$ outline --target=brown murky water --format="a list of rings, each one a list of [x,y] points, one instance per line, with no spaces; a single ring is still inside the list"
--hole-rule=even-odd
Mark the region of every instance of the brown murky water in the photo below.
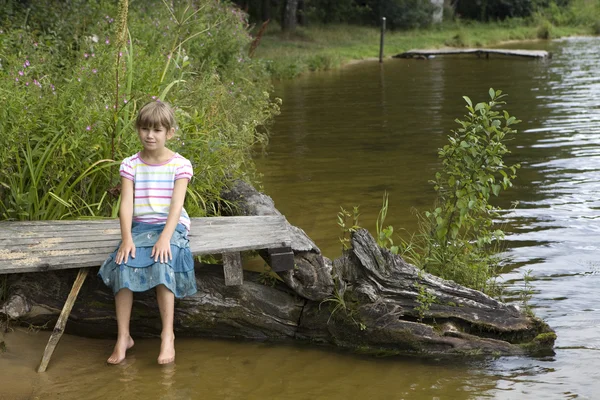
[[[507,282],[507,300],[517,302],[525,271],[532,270],[534,295],[529,304],[559,333],[555,356],[544,358],[504,358],[493,360],[453,360],[383,359],[355,356],[322,348],[178,338],[176,366],[161,368],[155,364],[159,341],[138,340],[127,365],[110,367],[103,364],[114,343],[65,335],[45,375],[33,372],[50,333],[18,330],[7,335],[8,352],[0,356],[0,399],[353,399],[600,399],[600,317],[599,296],[600,172],[600,55],[598,38],[579,38],[555,42],[522,44],[513,47],[551,50],[555,56],[549,61],[502,58],[441,57],[430,60],[388,60],[382,68],[378,63],[362,63],[338,71],[308,76],[277,86],[277,93],[285,102],[266,155],[257,158],[258,168],[264,175],[264,188],[291,222],[303,228],[330,258],[339,254],[336,214],[340,207],[360,206],[362,225],[373,230],[384,190],[391,194],[387,223],[410,234],[416,229],[416,219],[410,210],[429,208],[433,193],[427,182],[437,165],[436,151],[463,112],[462,94],[483,101],[490,86],[508,93],[508,110],[522,120],[517,138],[510,144],[513,160],[523,164],[516,186],[499,201],[504,208],[517,199],[520,207],[503,217],[508,235],[506,253],[511,260],[502,277]]]

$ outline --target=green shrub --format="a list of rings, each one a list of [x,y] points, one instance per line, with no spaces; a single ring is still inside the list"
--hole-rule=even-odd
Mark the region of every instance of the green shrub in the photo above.
[[[468,114],[464,119],[455,121],[461,126],[448,137],[449,143],[438,151],[442,166],[432,182],[437,195],[435,208],[421,215],[421,228],[411,244],[403,243],[401,253],[423,269],[435,275],[490,294],[494,289],[493,281],[499,261],[495,247],[503,238],[503,231],[494,227],[494,219],[498,218],[500,209],[490,204],[490,197],[511,186],[519,165],[505,165],[502,157],[509,153],[505,143],[516,131],[512,129],[512,125],[520,122],[498,107],[504,104],[502,92],[489,89],[490,101],[473,105],[469,97],[464,97]]]
[[[552,25],[546,20],[545,19],[538,27],[536,33],[536,37],[539,39],[549,40],[552,36]]]
[[[0,146],[4,149],[0,154],[0,215],[5,219],[52,219],[87,216],[115,216],[118,200],[118,165],[123,158],[140,150],[132,122],[139,107],[150,100],[161,99],[174,105],[180,129],[171,147],[192,160],[196,175],[191,184],[186,205],[193,215],[218,213],[219,192],[233,179],[246,177],[254,171],[250,155],[253,144],[267,140],[263,128],[278,111],[278,104],[269,97],[270,83],[264,65],[244,56],[250,39],[244,14],[215,0],[205,0],[169,9],[160,0],[137,3],[129,9],[128,25],[121,42],[118,36],[119,20],[114,2],[56,1],[48,1],[48,7],[20,9],[21,2],[12,1],[0,14],[2,21],[11,14],[15,23],[2,30],[0,40]]]

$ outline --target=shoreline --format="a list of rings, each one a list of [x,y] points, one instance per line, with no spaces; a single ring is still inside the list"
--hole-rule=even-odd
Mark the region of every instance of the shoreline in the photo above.
[[[291,38],[283,36],[277,32],[269,32],[262,38],[261,45],[257,48],[256,59],[267,64],[267,69],[273,80],[288,80],[307,73],[339,69],[365,62],[378,61],[380,34],[378,30],[371,27],[344,25],[330,25],[300,28],[295,36]],[[414,49],[467,48],[489,48],[517,43],[532,43],[564,39],[570,37],[595,37],[586,26],[570,27],[553,27],[550,39],[539,38],[538,26],[508,26],[498,23],[490,24],[450,25],[422,30],[387,32],[385,39],[385,47],[391,55],[385,56],[386,60],[397,54]]]
[[[597,36],[591,35],[570,35],[551,39],[537,39],[508,40],[499,42],[494,44],[494,46],[501,46],[509,44],[542,42],[555,41],[567,39],[572,38],[592,38]],[[370,57],[362,59],[352,59],[347,61],[340,64],[339,69],[341,69],[363,63],[370,62],[379,61],[379,57]],[[424,49],[418,49],[421,50],[430,50],[453,49],[463,49],[466,47],[458,47],[445,46],[441,47],[431,47]],[[384,61],[394,59],[395,56],[385,56],[383,59]],[[324,71],[309,71],[306,73],[322,72],[326,72]],[[491,49],[492,47],[485,46],[481,46],[481,48],[487,48]],[[332,70],[336,68],[332,68]]]

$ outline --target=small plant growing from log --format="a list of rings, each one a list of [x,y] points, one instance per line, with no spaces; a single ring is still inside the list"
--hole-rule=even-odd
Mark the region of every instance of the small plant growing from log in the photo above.
[[[346,283],[334,276],[334,282],[336,282],[333,294],[329,297],[325,299],[320,303],[319,308],[324,303],[328,303],[332,306],[330,315],[327,321],[328,325],[332,317],[339,311],[343,311],[346,317],[348,317],[352,323],[358,327],[361,331],[367,328],[365,324],[355,318],[356,312],[356,301],[348,301],[346,293],[347,288]]]
[[[272,273],[272,269],[268,265],[267,263],[264,263],[263,270],[259,275],[258,280],[260,283],[266,286],[274,287],[277,283],[278,280],[276,276]]]
[[[344,252],[350,249],[351,234],[356,231],[360,228],[358,220],[359,216],[359,210],[358,206],[355,206],[352,213],[346,210],[342,207],[340,207],[340,210],[337,215],[338,219],[338,224],[342,231],[342,235],[339,239],[342,245],[342,251]],[[348,224],[348,220],[352,217],[352,224],[350,227]]]
[[[425,315],[430,309],[431,305],[435,303],[437,299],[437,297],[428,291],[426,286],[416,281],[415,285],[418,290],[418,293],[416,301],[419,305],[415,309],[418,313],[419,322],[422,322],[425,317]],[[422,279],[422,274],[423,273],[419,272],[419,278]]]
[[[388,193],[384,191],[382,208],[381,208],[376,221],[377,243],[380,247],[387,249],[394,254],[398,254],[399,248],[396,244],[395,246],[392,238],[394,231],[393,226],[390,225],[384,228],[385,217],[386,219],[388,208]]]
[[[520,294],[520,298],[522,306],[525,310],[525,312],[530,314],[532,313],[530,304],[529,303],[533,295],[532,284],[531,286],[532,276],[532,270],[528,268],[525,272],[523,276],[523,289]]]

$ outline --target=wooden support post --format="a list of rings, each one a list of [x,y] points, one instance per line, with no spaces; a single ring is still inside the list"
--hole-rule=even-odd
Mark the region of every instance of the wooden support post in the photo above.
[[[89,268],[81,268],[74,283],[66,301],[45,349],[42,359],[36,372],[45,372],[51,357],[64,331],[65,326],[75,301],[82,286],[89,272]]]
[[[243,270],[241,258],[241,254],[238,252],[234,252],[232,253],[223,253],[223,261],[225,282],[226,286],[243,285]]]
[[[379,62],[381,63],[383,62],[384,44],[384,37],[386,26],[386,18],[382,16],[382,21],[380,37],[380,45],[379,58]]]

